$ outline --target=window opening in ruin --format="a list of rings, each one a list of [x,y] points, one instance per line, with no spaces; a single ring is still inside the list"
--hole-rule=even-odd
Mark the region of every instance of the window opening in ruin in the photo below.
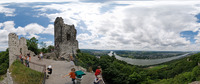
[[[20,48],[20,54],[22,54],[22,48]]]
[[[71,35],[69,34],[67,34],[67,41],[70,40]]]

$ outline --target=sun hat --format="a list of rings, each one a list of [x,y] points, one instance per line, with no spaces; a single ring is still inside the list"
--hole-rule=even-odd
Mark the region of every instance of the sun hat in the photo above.
[[[48,68],[51,68],[51,65],[49,65]]]

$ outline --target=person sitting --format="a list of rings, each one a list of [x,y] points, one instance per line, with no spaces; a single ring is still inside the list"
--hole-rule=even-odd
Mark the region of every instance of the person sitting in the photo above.
[[[94,84],[100,84],[100,83],[102,79],[101,75],[97,75],[97,78],[95,78]]]

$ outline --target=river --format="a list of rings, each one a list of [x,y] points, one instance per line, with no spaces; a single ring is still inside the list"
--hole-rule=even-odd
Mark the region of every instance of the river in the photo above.
[[[141,65],[139,66],[152,65],[159,64],[173,60],[183,58],[181,57],[185,57],[190,54],[188,53],[181,55],[173,57],[158,59],[135,59],[122,57],[118,55],[115,53],[114,54],[117,59],[118,59],[126,62],[133,65]],[[112,51],[107,55],[112,56],[113,51]]]

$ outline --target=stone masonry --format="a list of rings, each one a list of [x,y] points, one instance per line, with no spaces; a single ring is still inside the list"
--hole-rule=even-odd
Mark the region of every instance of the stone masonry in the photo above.
[[[55,45],[54,43],[55,49],[55,53],[57,58],[62,57],[66,59],[69,59],[69,56],[77,53],[76,51],[78,48],[78,41],[76,40],[76,36],[77,32],[74,26],[75,25],[72,25],[64,24],[64,22],[62,18],[63,17],[57,17],[54,23],[54,37]]]
[[[10,33],[9,35],[9,39],[8,43],[9,47],[9,67],[14,61],[15,59],[16,61],[17,55],[20,55],[21,54],[25,56],[26,56],[29,52],[31,56],[35,55],[34,52],[33,52],[29,50],[28,49],[26,39],[23,37],[22,36],[19,40],[18,37],[15,33]]]

